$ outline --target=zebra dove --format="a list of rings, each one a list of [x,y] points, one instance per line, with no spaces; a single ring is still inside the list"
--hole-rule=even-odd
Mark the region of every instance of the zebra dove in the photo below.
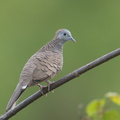
[[[31,57],[25,65],[20,75],[19,83],[18,83],[16,88],[11,98],[10,99],[6,108],[6,112],[14,108],[18,99],[26,88],[30,86],[37,85],[41,88],[41,92],[43,87],[43,86],[38,83],[40,83],[44,81],[48,84],[48,90],[50,90],[50,84],[52,84],[53,83],[48,80],[52,78],[61,71],[63,63],[63,54],[62,52],[64,43],[70,40],[74,41],[75,43],[75,39],[72,36],[69,30],[65,29],[61,29],[56,32],[55,36],[52,41],[51,41],[45,45]]]

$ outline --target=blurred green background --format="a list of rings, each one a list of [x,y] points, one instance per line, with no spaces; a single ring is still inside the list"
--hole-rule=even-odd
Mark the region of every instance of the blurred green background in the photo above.
[[[34,54],[38,49],[52,39],[56,31],[61,28],[66,28],[70,30],[73,36],[76,39],[77,43],[70,42],[66,43],[64,47],[64,64],[62,72],[53,79],[54,81],[60,78],[78,68],[107,53],[112,51],[120,46],[120,0],[0,0],[0,97],[0,114],[4,113],[7,103],[13,92],[19,79],[19,75],[24,65],[30,56]],[[11,120],[41,120],[73,120],[78,119],[77,108],[80,103],[86,104],[92,100],[96,98],[100,98],[107,92],[116,92],[120,93],[120,61],[118,57],[106,63],[99,66],[66,84],[56,89],[54,93],[49,93],[47,97],[44,96],[33,103],[23,110],[19,112],[16,116],[12,117]],[[31,95],[39,89],[36,85],[27,89],[22,96],[19,101],[19,102]]]

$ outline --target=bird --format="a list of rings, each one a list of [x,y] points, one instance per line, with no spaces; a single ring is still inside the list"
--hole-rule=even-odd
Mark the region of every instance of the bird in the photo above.
[[[63,49],[64,43],[66,43],[68,41],[72,41],[76,42],[76,41],[72,36],[71,32],[69,30],[65,29],[59,29],[56,33],[54,37],[51,41],[46,44],[41,48],[33,55],[32,55],[24,66],[21,72],[18,84],[17,84],[16,88],[13,93],[8,103],[6,108],[6,112],[14,108],[17,102],[21,95],[25,90],[28,87],[36,85],[40,87],[41,93],[44,86],[40,85],[41,82],[46,82],[48,86],[48,92],[50,89],[50,85],[53,83],[50,81],[48,81],[52,78],[62,70],[63,62]]]

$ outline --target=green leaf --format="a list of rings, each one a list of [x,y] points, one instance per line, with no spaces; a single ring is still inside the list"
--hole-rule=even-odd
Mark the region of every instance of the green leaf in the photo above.
[[[113,103],[116,103],[114,104],[120,105],[120,94],[115,93],[111,92],[110,92],[106,94],[106,97],[111,99]]]
[[[96,116],[96,114],[102,113],[104,105],[105,105],[105,100],[103,99],[99,99],[101,100],[95,100],[89,103],[87,107],[86,108],[87,115],[90,117]]]
[[[119,115],[118,111],[112,110],[111,111],[105,112],[103,115],[101,120],[120,120],[120,113]]]

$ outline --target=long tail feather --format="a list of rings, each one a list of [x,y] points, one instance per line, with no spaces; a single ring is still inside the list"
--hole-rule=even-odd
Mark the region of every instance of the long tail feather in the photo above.
[[[19,82],[11,98],[10,99],[6,108],[6,112],[14,108],[16,104],[17,101],[26,88],[27,87],[22,87],[22,86]]]

